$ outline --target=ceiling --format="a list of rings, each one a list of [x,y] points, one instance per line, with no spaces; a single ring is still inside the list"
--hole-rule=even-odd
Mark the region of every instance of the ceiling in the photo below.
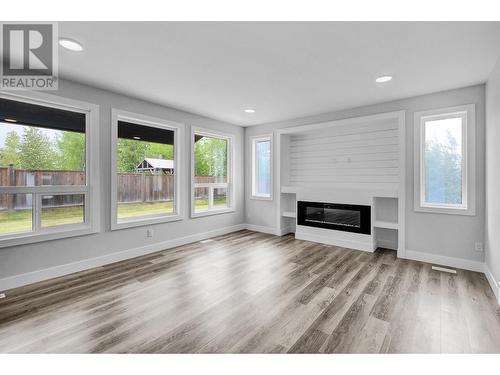
[[[59,36],[76,39],[84,45],[84,52],[71,52],[60,48],[60,76],[134,97],[244,126],[279,121],[481,83],[485,82],[500,53],[500,22],[407,22],[207,22],[118,22],[63,22],[59,24]],[[393,82],[380,85],[373,81],[382,74],[394,75]],[[255,108],[255,114],[244,113],[244,108]]]

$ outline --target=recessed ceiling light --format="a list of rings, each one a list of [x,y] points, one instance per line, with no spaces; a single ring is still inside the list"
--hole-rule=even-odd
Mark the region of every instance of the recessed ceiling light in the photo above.
[[[138,140],[140,140],[142,138],[138,136],[133,136],[133,139]]]
[[[252,114],[255,113],[255,109],[248,108],[243,111],[246,113]]]
[[[378,83],[385,83],[391,81],[393,77],[389,75],[384,75],[377,77],[375,81]]]
[[[17,121],[16,119],[10,118],[5,118],[4,121],[12,123],[16,123]]]
[[[70,50],[71,51],[79,52],[83,50],[83,46],[78,42],[74,40],[67,38],[60,38],[59,41],[59,45],[60,45],[66,49]]]

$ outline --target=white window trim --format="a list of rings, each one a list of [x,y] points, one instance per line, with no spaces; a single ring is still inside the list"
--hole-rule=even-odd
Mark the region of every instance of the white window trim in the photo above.
[[[273,201],[273,189],[274,185],[273,180],[273,165],[274,161],[273,136],[272,134],[264,134],[266,135],[253,136],[249,138],[250,142],[251,158],[251,190],[250,199],[261,200],[266,200]],[[256,193],[257,176],[256,165],[256,144],[260,141],[270,141],[270,195]]]
[[[197,127],[192,127],[190,140],[191,146],[191,177],[190,181],[191,189],[191,196],[190,200],[191,212],[191,218],[215,215],[233,212],[235,212],[234,185],[234,179],[233,181],[235,163],[234,158],[235,154],[234,150],[235,140],[234,135],[228,133],[224,133],[208,129]],[[229,201],[229,208],[213,209],[200,212],[195,212],[195,204],[194,199],[195,187],[204,187],[205,184],[195,184],[195,134],[217,138],[226,139],[228,143],[227,166],[227,184],[210,184],[211,187],[222,187],[227,188],[227,198]]]
[[[0,98],[77,112],[86,113],[86,185],[60,186],[54,185],[27,187],[0,187],[0,193],[33,193],[33,232],[0,235],[0,248],[84,235],[100,232],[100,214],[99,210],[100,204],[99,161],[99,106],[94,104],[61,97],[40,92],[24,92],[18,95],[0,90]],[[40,228],[41,206],[41,194],[85,194],[85,222],[81,224],[70,224],[44,228]]]
[[[181,169],[181,151],[184,128],[184,124],[118,109],[112,108],[111,115],[112,119],[111,124],[111,229],[114,230],[176,221],[183,220],[183,210],[181,206],[180,187],[180,183],[184,175]],[[118,121],[125,121],[147,126],[170,130],[174,131],[174,171],[175,175],[174,192],[174,202],[175,212],[171,214],[163,214],[151,215],[135,218],[131,218],[124,221],[118,222],[117,213],[117,187],[116,182],[117,166]]]
[[[474,216],[476,213],[476,140],[475,136],[476,130],[475,104],[469,104],[460,106],[417,112],[414,113],[414,210],[420,212]],[[462,205],[430,204],[424,202],[424,195],[425,191],[424,184],[424,142],[424,125],[426,120],[433,119],[447,118],[451,116],[460,117],[464,119],[462,131],[462,153],[464,160],[462,174]]]

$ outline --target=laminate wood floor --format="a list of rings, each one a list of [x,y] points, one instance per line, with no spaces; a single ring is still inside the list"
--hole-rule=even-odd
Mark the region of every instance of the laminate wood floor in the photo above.
[[[247,231],[235,233],[7,291],[7,297],[0,301],[0,352],[71,353],[381,353],[500,352],[500,311],[484,274],[461,270],[455,275],[432,270],[430,264],[396,258],[395,251],[383,250],[369,253],[297,240],[291,235],[280,237]]]

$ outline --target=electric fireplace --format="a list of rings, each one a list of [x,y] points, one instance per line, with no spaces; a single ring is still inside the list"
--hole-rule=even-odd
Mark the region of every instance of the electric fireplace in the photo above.
[[[307,226],[344,231],[366,234],[371,234],[371,207],[364,205],[357,205],[330,203],[298,201],[297,214],[297,224]]]

